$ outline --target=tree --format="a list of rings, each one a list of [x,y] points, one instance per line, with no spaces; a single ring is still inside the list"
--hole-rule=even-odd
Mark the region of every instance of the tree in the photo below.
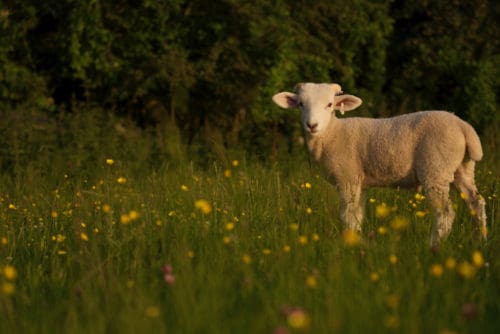
[[[498,104],[496,94],[499,90],[500,65],[499,46],[498,6],[492,1],[478,0],[465,2],[455,1],[436,1],[430,2],[422,0],[415,2],[394,1],[390,14],[395,20],[394,33],[392,37],[388,62],[390,69],[388,73],[386,87],[389,98],[393,104],[403,104],[412,109],[448,109],[469,120],[478,128],[482,129],[492,122],[500,122],[500,116],[496,111]]]

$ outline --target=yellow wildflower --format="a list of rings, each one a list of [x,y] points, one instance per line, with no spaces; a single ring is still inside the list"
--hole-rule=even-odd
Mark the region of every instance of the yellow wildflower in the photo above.
[[[190,249],[187,253],[187,256],[190,258],[194,258],[195,255],[193,251],[191,250]]]
[[[425,196],[420,193],[416,193],[414,196],[415,200],[419,201],[423,201],[425,198]]]
[[[212,210],[212,208],[209,202],[203,199],[202,199],[195,201],[195,208],[199,210],[204,214],[209,214]]]
[[[151,318],[155,318],[159,317],[160,313],[160,309],[158,307],[154,306],[150,306],[146,308],[145,312],[146,316]]]
[[[184,191],[188,191],[189,189],[186,185],[182,184],[181,186],[181,190]]]
[[[317,280],[315,276],[313,275],[308,275],[306,279],[306,285],[310,288],[315,288],[317,285]]]
[[[382,204],[376,206],[375,211],[375,216],[378,218],[385,218],[389,216],[391,212],[391,210],[387,205],[386,203],[382,203]]]
[[[231,237],[227,236],[224,236],[223,239],[223,243],[227,245],[227,244],[231,243],[232,240]]]
[[[306,208],[306,213],[308,214],[312,214],[313,210],[309,207]]]
[[[228,231],[232,231],[234,229],[235,225],[234,223],[230,222],[225,225],[225,229]]]
[[[125,184],[127,181],[128,180],[124,177],[121,177],[117,178],[117,183],[121,184]]]
[[[378,232],[379,234],[384,235],[388,233],[388,231],[386,227],[384,226],[382,226],[378,228]]]
[[[449,329],[444,329],[440,330],[438,334],[458,334],[457,332]]]
[[[271,250],[267,248],[264,248],[262,251],[262,252],[264,255],[268,255],[271,254]]]
[[[430,268],[430,274],[433,276],[437,277],[441,277],[443,273],[443,266],[440,264],[433,264]]]
[[[8,205],[8,208],[12,210],[16,210],[17,209],[15,205],[11,203],[11,204]]]
[[[427,211],[423,211],[419,210],[420,211],[416,211],[415,214],[416,217],[421,218],[425,217],[428,213]]]
[[[88,241],[89,239],[86,233],[82,232],[80,234],[80,238],[84,241]]]
[[[8,243],[8,239],[6,237],[2,237],[0,240],[0,243],[3,245],[7,245]]]
[[[232,162],[232,166],[235,167],[237,167],[239,165],[239,161],[237,160],[233,160]]]
[[[101,206],[101,210],[105,213],[109,213],[111,210],[111,206],[108,204],[104,204]]]
[[[287,321],[289,326],[294,329],[303,329],[308,327],[310,322],[308,315],[303,311],[301,310],[295,310],[291,312],[290,312],[287,317]]]
[[[231,170],[227,169],[225,170],[224,171],[224,177],[228,178],[231,177],[232,173]]]
[[[372,204],[376,203],[376,199],[374,198],[370,198],[369,201],[370,204]]]
[[[128,214],[122,214],[120,217],[120,222],[125,225],[130,223],[131,221],[131,220]]]
[[[54,236],[53,235],[52,240],[53,240],[59,243],[63,242],[66,238],[65,236],[61,234],[58,234]]]
[[[58,212],[54,210],[52,211],[51,212],[51,217],[55,219],[56,218],[58,217]]]
[[[109,165],[113,165],[114,164],[114,160],[109,158],[105,160],[106,164]]]
[[[468,279],[472,278],[475,274],[476,272],[476,268],[471,264],[467,261],[464,261],[459,264],[458,265],[457,270],[460,276],[464,277],[462,278]]]
[[[311,183],[307,182],[306,183],[305,181],[304,186],[306,189],[311,189],[312,187]]]
[[[5,278],[9,280],[13,280],[17,277],[17,273],[16,269],[12,266],[10,265],[8,265],[3,268],[3,274]]]
[[[450,270],[453,270],[456,266],[456,261],[453,257],[449,257],[445,262],[445,267]]]
[[[394,230],[399,231],[405,230],[408,226],[409,225],[409,221],[405,218],[401,216],[396,216],[391,222],[391,226]]]
[[[247,254],[244,254],[242,257],[242,259],[243,263],[248,265],[248,263],[249,265],[252,261],[251,257]]]
[[[345,245],[351,247],[353,247],[359,245],[361,241],[361,238],[358,232],[353,230],[345,230],[342,235],[343,240]]]
[[[313,233],[312,238],[313,241],[318,241],[320,240],[320,236],[316,233]]]
[[[400,302],[400,298],[399,296],[395,294],[388,295],[385,301],[387,306],[394,309],[398,307]]]
[[[140,216],[140,215],[137,211],[133,210],[131,210],[128,215],[131,221],[137,220]]]
[[[307,236],[303,235],[300,235],[298,240],[299,244],[304,245],[308,243],[308,239]]]
[[[392,329],[397,329],[400,325],[400,321],[398,317],[393,315],[389,316],[386,316],[384,319],[384,324],[387,328]]]
[[[299,224],[295,223],[293,223],[289,225],[289,228],[294,231],[297,231],[299,227]]]
[[[1,287],[1,292],[6,295],[11,295],[15,292],[15,288],[14,284],[13,284],[9,282],[4,282]]]
[[[287,253],[290,252],[291,248],[289,245],[285,245],[283,248],[283,252]]]
[[[481,252],[477,251],[474,251],[472,255],[472,261],[475,267],[479,268],[483,266],[485,261],[484,260],[483,256],[482,256]]]
[[[373,271],[370,275],[370,280],[374,282],[375,282],[379,281],[380,277],[378,273],[374,272]]]
[[[389,261],[392,264],[396,264],[398,261],[398,259],[396,255],[392,254],[391,256],[390,254]]]

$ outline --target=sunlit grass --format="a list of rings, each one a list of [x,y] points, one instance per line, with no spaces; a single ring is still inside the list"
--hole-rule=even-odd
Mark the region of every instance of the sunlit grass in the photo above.
[[[407,333],[496,332],[500,327],[500,275],[497,202],[498,176],[483,165],[477,181],[487,202],[490,221],[489,243],[473,240],[470,214],[456,193],[457,217],[451,236],[437,252],[431,252],[428,243],[432,217],[423,194],[400,190],[372,190],[367,193],[366,218],[362,234],[342,230],[338,215],[338,198],[333,188],[305,161],[296,161],[271,167],[230,158],[227,165],[217,163],[205,170],[194,166],[151,168],[146,163],[141,171],[129,168],[126,160],[107,157],[89,169],[71,169],[56,165],[47,179],[40,170],[24,180],[3,178],[0,193],[0,333],[104,332],[265,333],[321,332],[326,333],[398,332]]]

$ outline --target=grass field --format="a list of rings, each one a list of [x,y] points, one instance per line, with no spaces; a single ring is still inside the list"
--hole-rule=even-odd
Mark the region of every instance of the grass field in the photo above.
[[[71,158],[55,151],[43,168],[28,163],[15,173],[3,173],[0,180],[0,333],[385,333],[498,333],[500,329],[500,237],[498,229],[498,174],[493,158],[478,166],[477,184],[486,200],[490,231],[488,244],[475,241],[472,236],[471,217],[459,195],[454,193],[457,216],[451,236],[435,254],[429,248],[431,216],[423,198],[410,191],[372,189],[367,195],[366,216],[362,238],[343,233],[338,216],[338,196],[304,157],[283,159],[274,165],[247,161],[239,155],[203,168],[193,163],[148,163],[132,150],[125,154],[102,151],[88,163],[72,164]]]

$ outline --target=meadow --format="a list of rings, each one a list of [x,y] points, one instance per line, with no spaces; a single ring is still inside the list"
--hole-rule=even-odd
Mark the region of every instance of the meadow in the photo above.
[[[429,246],[431,216],[425,202],[425,195],[406,190],[375,189],[368,192],[364,228],[361,236],[343,233],[338,216],[338,197],[334,190],[309,163],[306,154],[283,155],[274,162],[253,159],[238,151],[219,152],[217,158],[201,162],[199,157],[175,155],[175,143],[168,143],[170,155],[158,155],[146,144],[151,139],[129,134],[123,138],[111,127],[97,130],[80,122],[73,124],[73,138],[57,149],[41,146],[31,156],[19,148],[9,169],[4,168],[0,178],[0,333],[392,333],[498,333],[500,329],[500,237],[498,229],[498,159],[493,146],[485,145],[487,157],[477,168],[477,184],[487,203],[489,238],[487,243],[474,240],[471,215],[457,192],[452,192],[457,214],[451,237],[435,252]]]

